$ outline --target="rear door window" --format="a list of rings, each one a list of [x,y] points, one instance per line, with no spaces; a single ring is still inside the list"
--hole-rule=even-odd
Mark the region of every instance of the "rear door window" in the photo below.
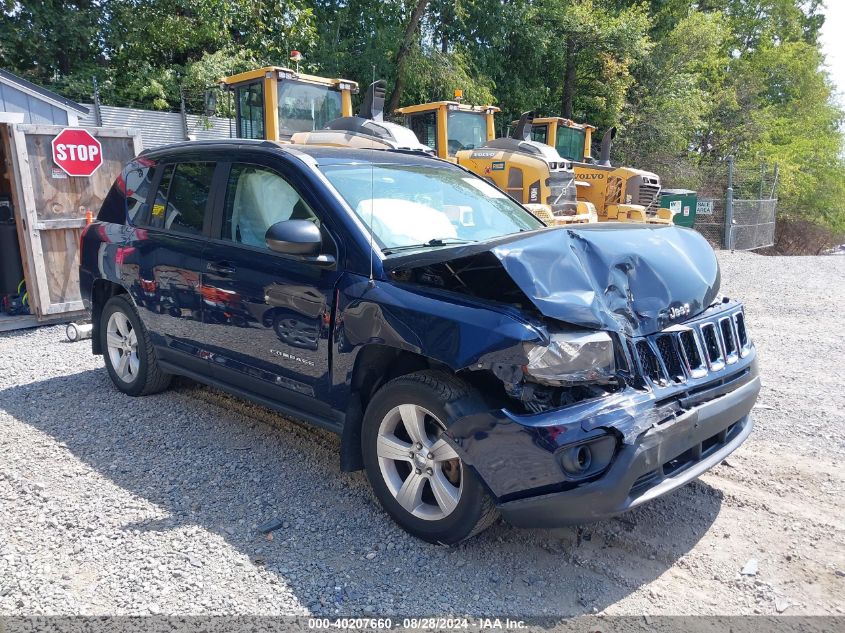
[[[200,235],[202,231],[216,163],[204,162],[166,165],[151,212],[151,226],[181,233]]]

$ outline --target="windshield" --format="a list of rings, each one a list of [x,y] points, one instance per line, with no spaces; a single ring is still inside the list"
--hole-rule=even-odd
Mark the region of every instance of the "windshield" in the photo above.
[[[282,134],[290,135],[296,132],[308,132],[323,128],[329,122],[341,116],[341,93],[327,86],[310,84],[292,80],[285,80],[278,83],[278,99],[279,127]]]
[[[584,161],[585,133],[583,129],[571,128],[559,125],[557,133],[556,148],[559,154],[568,160],[577,161]]]
[[[449,110],[447,118],[448,154],[452,157],[457,151],[482,147],[487,141],[487,124],[485,114],[480,112],[471,112],[456,110]]]
[[[527,211],[486,181],[457,168],[381,164],[372,166],[359,164],[321,166],[323,173],[364,224],[370,227],[381,249],[387,252],[414,247],[435,247],[458,243],[482,241],[514,233],[542,228],[543,224]]]

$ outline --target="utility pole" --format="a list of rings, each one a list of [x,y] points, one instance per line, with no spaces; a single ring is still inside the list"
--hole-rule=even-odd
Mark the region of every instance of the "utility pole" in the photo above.
[[[183,131],[183,136],[185,140],[189,140],[189,132],[185,100],[184,93],[182,86],[180,86],[180,111],[182,123]]]
[[[732,250],[733,246],[732,234],[733,218],[733,195],[734,197],[733,184],[734,156],[728,156],[728,177],[725,204],[724,238],[723,245],[725,249]]]
[[[92,77],[93,89],[93,104],[94,110],[95,126],[100,127],[102,126],[102,118],[100,106],[100,97],[98,83],[96,77]]]
[[[775,199],[776,193],[776,189],[778,184],[779,176],[779,164],[775,163],[774,167],[774,171],[773,182],[771,190],[770,199]]]

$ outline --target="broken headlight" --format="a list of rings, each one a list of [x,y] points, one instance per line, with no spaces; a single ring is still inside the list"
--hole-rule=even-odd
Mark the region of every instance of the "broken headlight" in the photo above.
[[[531,345],[527,350],[528,363],[524,367],[525,373],[538,383],[555,386],[563,386],[575,383],[592,382],[606,382],[614,378],[616,369],[613,340],[607,332],[582,331],[558,332],[551,334],[549,345]]]

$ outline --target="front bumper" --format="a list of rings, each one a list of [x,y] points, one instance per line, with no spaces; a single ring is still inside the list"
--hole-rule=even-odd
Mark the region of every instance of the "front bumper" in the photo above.
[[[449,428],[448,435],[464,461],[474,468],[496,501],[504,518],[514,525],[524,527],[552,527],[594,521],[616,515],[689,482],[717,464],[744,442],[752,429],[751,412],[761,387],[755,351],[719,374],[719,379],[700,384],[692,391],[689,384],[670,389],[640,391],[628,389],[608,397],[534,415],[518,416],[504,410],[466,416]],[[605,471],[585,480],[573,481],[566,477],[556,456],[565,447],[608,434],[618,437],[616,454]]]
[[[715,400],[702,404],[663,426],[653,428],[643,434],[635,444],[622,446],[607,472],[598,480],[568,490],[509,501],[498,504],[504,518],[513,525],[520,527],[551,527],[595,521],[616,515],[669,492],[693,480],[722,461],[745,441],[752,429],[753,424],[750,412],[760,390],[760,379],[756,376],[741,387]]]
[[[446,433],[463,460],[479,475],[505,518],[515,525],[546,527],[593,521],[618,514],[685,484],[720,462],[746,439],[752,428],[750,414],[761,388],[756,352],[746,333],[742,308],[738,303],[727,300],[712,306],[692,319],[647,336],[627,339],[625,365],[632,372],[618,391],[535,414],[521,414],[505,409],[481,412],[455,420]],[[587,467],[580,472],[573,459],[583,443],[594,447],[585,456]]]

